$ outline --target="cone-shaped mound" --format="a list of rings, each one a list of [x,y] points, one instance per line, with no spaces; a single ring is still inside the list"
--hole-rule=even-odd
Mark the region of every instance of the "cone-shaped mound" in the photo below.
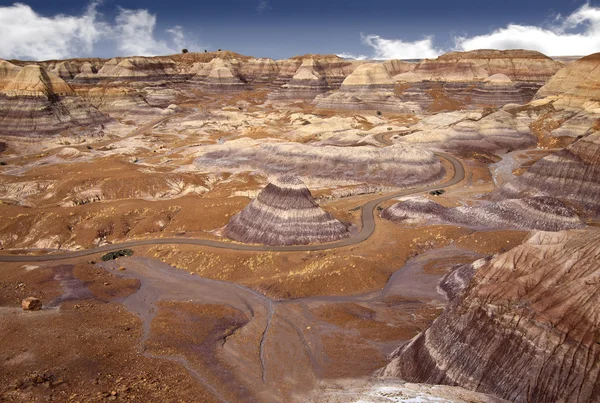
[[[62,79],[56,75],[50,74],[42,67],[35,65],[27,65],[21,69],[15,77],[4,87],[3,92],[9,96],[41,96],[48,97],[56,95],[74,95],[72,88]]]
[[[285,175],[270,182],[250,204],[232,218],[225,228],[224,235],[237,241],[249,243],[257,243],[269,245],[297,245],[335,241],[349,236],[348,227],[320,208],[313,198],[308,188],[299,178],[291,175]]]

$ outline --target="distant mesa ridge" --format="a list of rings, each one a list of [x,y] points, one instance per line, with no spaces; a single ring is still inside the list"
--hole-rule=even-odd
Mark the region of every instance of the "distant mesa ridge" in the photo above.
[[[269,245],[297,245],[337,241],[349,236],[348,226],[342,223],[320,208],[313,198],[308,188],[297,176],[289,175],[283,175],[271,181],[248,206],[239,213],[233,216],[225,228],[224,235],[236,241]]]

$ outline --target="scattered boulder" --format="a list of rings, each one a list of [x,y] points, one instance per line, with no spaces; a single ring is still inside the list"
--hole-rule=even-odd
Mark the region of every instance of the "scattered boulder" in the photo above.
[[[26,311],[34,311],[41,310],[42,308],[42,302],[40,299],[33,297],[28,297],[24,299],[23,299],[21,303],[22,309]]]

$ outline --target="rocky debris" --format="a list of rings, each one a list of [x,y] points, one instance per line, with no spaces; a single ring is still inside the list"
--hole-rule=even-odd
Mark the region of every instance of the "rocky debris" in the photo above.
[[[545,99],[553,101],[553,106],[557,109],[583,110],[592,113],[600,114],[600,73],[598,68],[600,65],[600,53],[596,53],[591,55],[584,57],[568,65],[556,73],[536,94],[536,99]]]
[[[494,192],[492,196],[495,201],[505,198],[513,198],[539,196],[552,196],[574,205],[581,209],[587,214],[600,214],[600,131],[580,139],[565,149],[545,157],[535,163],[522,175],[505,184]]]
[[[79,97],[64,80],[41,67],[36,65],[27,65],[19,70],[16,76],[0,90],[0,134],[11,135],[54,134],[71,127],[92,125],[106,122],[110,119],[94,107]]]
[[[418,103],[410,102],[402,102],[394,93],[395,82],[383,63],[367,63],[359,66],[343,81],[339,90],[334,92],[318,96],[315,100],[316,106],[320,108],[337,109],[366,110],[378,110],[402,113],[418,113],[421,109]]]
[[[492,394],[512,402],[536,402],[565,401],[594,402],[600,400],[600,388],[597,381],[600,371],[600,286],[600,229],[564,231],[556,233],[533,232],[522,245],[489,260],[484,259],[456,269],[445,277],[440,285],[450,298],[448,306],[431,326],[393,354],[392,362],[379,373],[385,377],[399,377],[408,381],[461,386],[479,392]]]
[[[225,228],[224,235],[230,238],[241,242],[271,245],[293,245],[330,242],[338,240],[349,236],[348,227],[332,217],[318,206],[305,184],[297,177],[290,175],[284,175],[270,182],[250,204],[232,218]]]
[[[23,299],[21,303],[22,309],[26,311],[34,311],[41,310],[42,308],[42,302],[40,299],[33,297],[28,297],[24,299]]]
[[[397,203],[383,210],[381,216],[394,222],[411,224],[429,221],[440,221],[457,225],[463,225],[488,228],[503,228],[507,227],[525,230],[535,229],[549,231],[558,231],[568,229],[583,228],[585,225],[573,211],[555,198],[545,197],[506,200],[501,202],[487,204],[483,206],[447,208],[424,197],[419,197]]]
[[[416,146],[398,145],[382,148],[367,146],[347,147],[325,146],[317,146],[295,143],[270,143],[259,141],[234,140],[218,146],[208,146],[203,148],[204,154],[194,161],[199,170],[218,171],[222,170],[237,171],[259,170],[269,175],[291,174],[308,178],[318,178],[331,181],[333,177],[337,186],[345,181],[373,183],[398,186],[413,186],[438,181],[444,176],[444,169],[438,158],[431,152]]]

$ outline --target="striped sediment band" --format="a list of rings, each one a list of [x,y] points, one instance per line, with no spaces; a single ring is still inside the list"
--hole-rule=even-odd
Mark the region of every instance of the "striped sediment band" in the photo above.
[[[274,180],[265,187],[258,197],[239,213],[232,217],[225,229],[225,236],[242,242],[272,245],[290,245],[329,242],[341,239],[349,235],[347,226],[334,218],[319,207],[302,181],[296,177],[290,176],[283,176]]]

